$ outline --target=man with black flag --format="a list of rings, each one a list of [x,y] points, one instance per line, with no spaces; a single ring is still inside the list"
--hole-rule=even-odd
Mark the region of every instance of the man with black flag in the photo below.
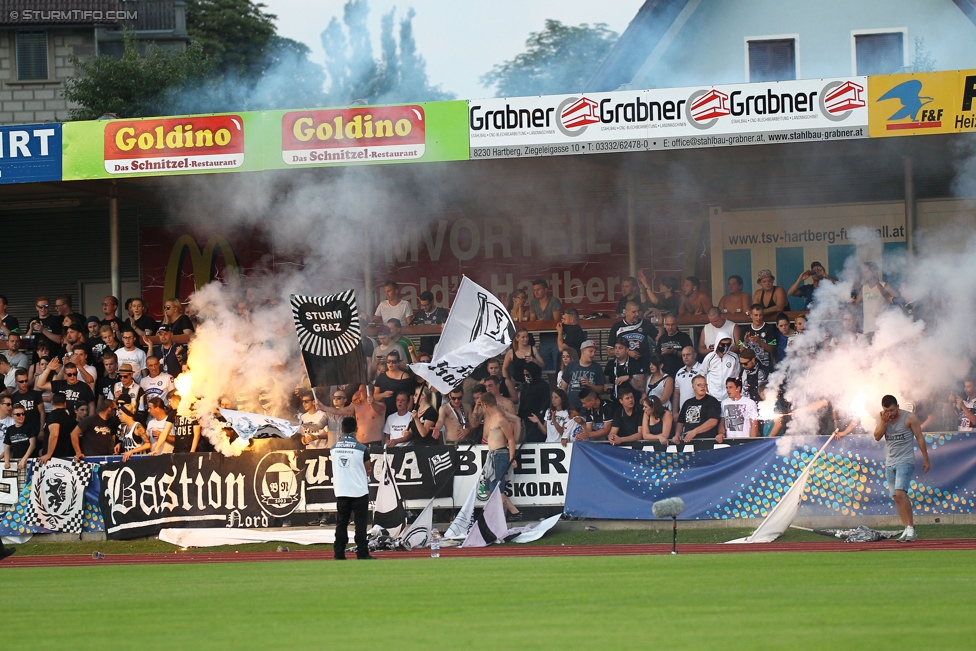
[[[345,417],[341,424],[342,435],[331,450],[334,491],[337,499],[337,522],[334,545],[334,559],[339,560],[346,560],[346,545],[348,541],[348,526],[351,513],[355,518],[355,536],[357,560],[370,560],[376,558],[369,554],[367,539],[367,524],[369,500],[368,475],[371,469],[370,455],[367,447],[356,439],[356,419],[352,417]]]

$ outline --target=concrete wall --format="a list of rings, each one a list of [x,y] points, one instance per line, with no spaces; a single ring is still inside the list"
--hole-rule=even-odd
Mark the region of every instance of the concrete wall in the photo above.
[[[15,31],[0,31],[0,124],[38,123],[67,120],[69,105],[62,96],[65,79],[74,76],[75,70],[69,61],[72,54],[79,56],[95,55],[95,34],[92,28],[48,29],[48,79],[39,81],[18,81],[16,66],[16,42]]]
[[[914,39],[920,37],[939,70],[976,68],[976,27],[951,0],[820,0],[814,3],[795,0],[701,0],[675,38],[663,44],[655,63],[639,71],[632,84],[636,88],[674,87],[747,82],[746,39],[795,36],[797,40],[798,79],[846,76],[854,73],[853,33],[861,31],[906,31],[905,46],[907,66],[914,63]]]

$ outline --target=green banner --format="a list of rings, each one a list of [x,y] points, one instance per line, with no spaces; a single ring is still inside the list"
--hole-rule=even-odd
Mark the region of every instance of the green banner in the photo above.
[[[467,101],[453,101],[390,106],[367,106],[330,109],[285,110],[122,120],[70,122],[63,125],[63,180],[97,179],[350,165],[468,160]]]

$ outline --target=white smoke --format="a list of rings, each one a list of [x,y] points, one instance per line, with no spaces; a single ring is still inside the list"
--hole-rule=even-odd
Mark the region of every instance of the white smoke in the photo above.
[[[940,243],[946,232],[931,233],[920,240],[918,254],[910,258],[885,258],[884,274],[902,278],[895,288],[914,311],[914,320],[898,303],[885,306],[877,320],[877,329],[871,339],[843,340],[840,323],[845,310],[858,310],[851,302],[859,262],[865,262],[881,250],[880,241],[874,233],[864,228],[853,231],[852,238],[862,258],[849,260],[839,283],[822,282],[815,294],[815,305],[809,314],[808,329],[794,340],[793,351],[771,377],[764,404],[768,411],[781,388],[794,413],[788,433],[813,433],[817,425],[815,411],[818,401],[827,400],[837,410],[858,417],[866,431],[872,431],[881,408],[881,398],[887,394],[894,395],[902,406],[911,403],[932,411],[968,376],[976,341],[972,336],[976,305],[976,295],[971,284],[976,270],[976,237],[968,237],[964,246],[951,253]]]

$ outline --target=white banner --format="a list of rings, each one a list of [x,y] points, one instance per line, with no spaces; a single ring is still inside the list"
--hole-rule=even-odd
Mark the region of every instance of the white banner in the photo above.
[[[235,431],[241,439],[249,439],[256,436],[264,437],[273,435],[282,438],[287,438],[296,433],[299,426],[285,419],[265,415],[227,409],[219,409],[221,414]]]
[[[521,446],[517,455],[518,468],[509,468],[504,487],[504,492],[516,506],[563,506],[567,487],[573,444],[563,447],[560,443],[543,443]],[[488,453],[487,446],[480,445],[469,449],[459,448],[459,469],[454,478],[453,491],[454,504],[462,504],[477,484]],[[477,494],[477,506],[482,506],[489,496],[481,489]]]
[[[561,155],[785,142],[819,141],[868,137],[867,77],[847,77],[701,87],[623,91],[569,95],[469,100],[469,134],[471,159]]]
[[[479,365],[489,358],[505,352],[514,340],[515,328],[507,309],[493,294],[465,276],[462,280],[431,362],[411,364],[411,369],[430,383],[435,389],[445,394],[454,388]]]

